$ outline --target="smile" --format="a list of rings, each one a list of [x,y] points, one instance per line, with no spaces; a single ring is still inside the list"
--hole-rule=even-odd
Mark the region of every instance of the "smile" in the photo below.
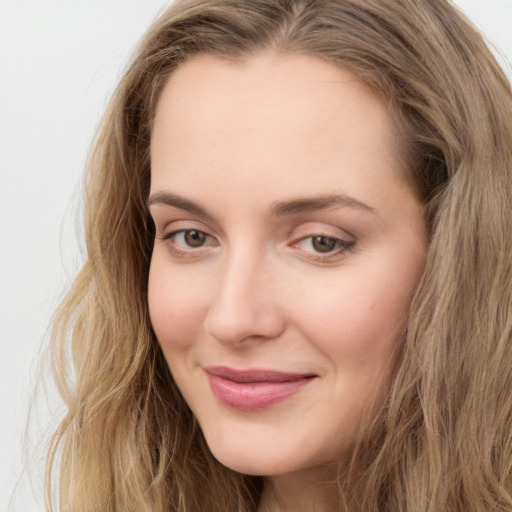
[[[237,370],[220,366],[204,367],[213,393],[220,402],[227,407],[244,411],[255,411],[267,408],[282,401],[298,392],[318,376],[310,373],[289,373],[270,370]]]

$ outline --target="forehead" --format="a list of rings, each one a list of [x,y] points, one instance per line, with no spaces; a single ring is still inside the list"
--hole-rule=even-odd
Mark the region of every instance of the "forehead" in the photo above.
[[[257,180],[260,191],[268,184],[270,188],[286,187],[290,194],[303,195],[323,181],[324,188],[349,187],[356,195],[362,182],[375,182],[375,174],[381,170],[386,174],[397,169],[387,106],[350,72],[314,56],[264,53],[236,63],[211,55],[199,55],[181,65],[172,75],[163,89],[157,108],[151,144],[152,190],[185,186],[213,186],[223,179],[231,186],[252,187]]]
[[[383,125],[388,123],[388,114],[382,102],[349,71],[314,56],[298,54],[273,53],[269,52],[249,57],[244,60],[234,61],[207,54],[201,54],[192,58],[177,68],[166,84],[161,95],[156,114],[157,121],[170,114],[184,127],[193,122],[208,130],[212,121],[216,128],[248,128],[249,123],[255,129],[263,123],[268,130],[269,125],[277,127],[288,122],[287,129],[293,128],[289,122],[307,120],[316,122],[310,126],[311,131],[325,124],[326,118],[332,119],[351,112],[355,108],[359,117],[372,116],[375,122],[378,109],[379,121]],[[342,110],[332,108],[337,105],[342,105]],[[354,106],[354,100],[360,101]],[[305,123],[299,123],[303,128]]]

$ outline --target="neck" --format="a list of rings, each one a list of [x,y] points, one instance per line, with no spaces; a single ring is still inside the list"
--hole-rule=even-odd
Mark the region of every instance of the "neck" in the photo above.
[[[262,497],[257,512],[339,512],[341,505],[341,496],[338,484],[337,465],[289,474],[268,477],[265,481]]]

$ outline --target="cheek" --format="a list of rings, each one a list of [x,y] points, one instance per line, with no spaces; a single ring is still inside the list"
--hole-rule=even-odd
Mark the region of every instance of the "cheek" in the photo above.
[[[361,369],[373,365],[377,367],[389,365],[402,337],[406,322],[410,304],[420,273],[420,267],[411,271],[390,267],[386,273],[378,266],[364,265],[359,268],[348,268],[343,270],[343,275],[331,279],[322,286],[308,286],[308,291],[296,292],[295,296],[304,297],[301,301],[295,300],[297,311],[296,318],[302,318],[300,325],[307,338],[315,341],[316,347],[334,363]]]
[[[202,326],[206,310],[206,291],[201,283],[187,278],[186,274],[179,270],[172,272],[167,270],[156,261],[151,263],[148,285],[148,303],[151,322],[157,338],[165,354],[173,350],[186,350],[197,336]]]

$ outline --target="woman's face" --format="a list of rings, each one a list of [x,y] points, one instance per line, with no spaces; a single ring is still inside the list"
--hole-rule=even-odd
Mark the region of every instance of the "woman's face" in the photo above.
[[[180,66],[167,83],[158,104],[151,146],[152,181],[149,204],[157,230],[149,277],[149,307],[153,327],[176,383],[196,417],[214,456],[228,467],[246,474],[275,475],[314,468],[348,456],[361,424],[384,402],[395,368],[410,302],[423,268],[427,243],[420,205],[400,175],[386,106],[350,73],[314,57],[268,53],[237,63],[201,55]]]

